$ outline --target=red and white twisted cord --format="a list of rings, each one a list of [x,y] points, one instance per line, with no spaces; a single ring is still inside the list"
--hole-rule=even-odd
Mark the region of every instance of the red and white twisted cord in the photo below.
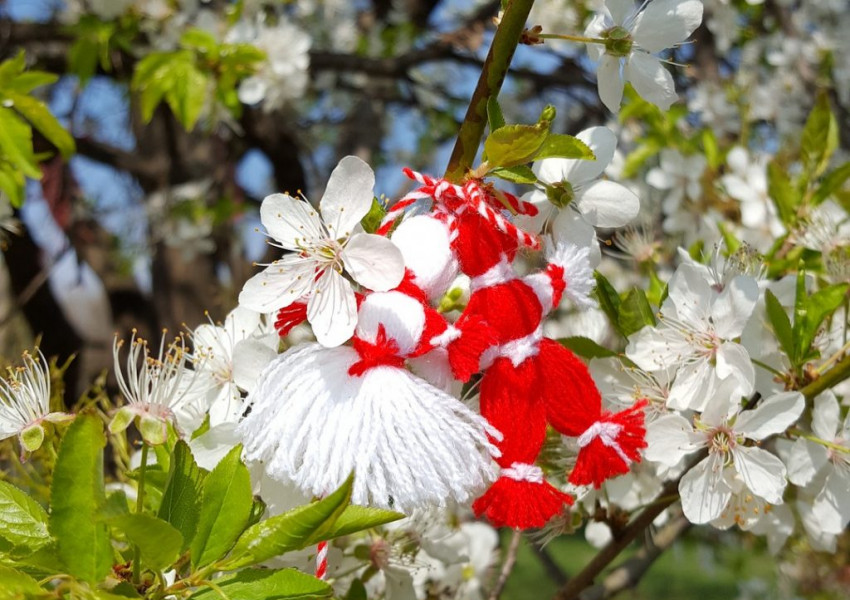
[[[316,564],[316,569],[315,574],[316,578],[323,580],[326,579],[328,564],[328,541],[323,541],[318,543],[317,547]]]

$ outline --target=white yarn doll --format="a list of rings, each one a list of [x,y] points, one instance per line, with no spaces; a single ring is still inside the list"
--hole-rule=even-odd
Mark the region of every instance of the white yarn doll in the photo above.
[[[359,299],[358,322],[351,346],[328,348],[315,343],[300,344],[279,356],[265,369],[247,401],[251,411],[236,429],[244,443],[246,459],[261,461],[271,478],[293,481],[301,490],[316,496],[324,496],[340,486],[352,471],[355,475],[352,502],[408,512],[420,507],[470,502],[497,476],[493,457],[499,454],[492,442],[502,436],[480,416],[454,397],[407,370],[406,360],[433,352],[445,353],[450,364],[478,361],[481,353],[491,342],[489,331],[472,323],[464,332],[451,326],[428,302],[450,284],[456,269],[444,227],[426,216],[409,219],[395,233],[408,267],[404,280],[394,291],[371,293]]]

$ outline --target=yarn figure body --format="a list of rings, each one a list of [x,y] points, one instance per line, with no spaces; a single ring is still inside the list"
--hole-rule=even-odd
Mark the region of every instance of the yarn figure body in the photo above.
[[[424,185],[413,194],[432,196],[435,217],[445,223],[459,269],[471,278],[471,295],[465,310],[455,324],[458,329],[470,328],[470,322],[494,330],[494,342],[482,354],[478,365],[452,365],[456,377],[466,378],[481,371],[480,412],[504,437],[493,442],[499,447],[500,478],[472,505],[476,514],[485,516],[495,525],[523,529],[541,527],[573,499],[547,482],[541,468],[535,464],[545,441],[547,425],[566,436],[577,438],[580,451],[568,481],[574,484],[600,486],[605,479],[627,472],[631,463],[640,459],[639,449],[645,447],[642,403],[615,415],[602,410],[602,398],[585,365],[566,348],[543,336],[542,321],[559,304],[565,294],[578,304],[587,306],[593,283],[587,250],[566,243],[551,249],[547,267],[524,277],[517,276],[512,264],[520,247],[538,248],[540,243],[508,222],[506,216],[489,212],[497,203],[488,190],[472,181],[461,187],[413,174]],[[526,208],[521,201],[506,193],[503,198],[518,212],[533,214],[534,207]]]
[[[502,438],[497,429],[457,399],[406,370],[405,361],[440,347],[452,355],[463,335],[450,327],[437,312],[423,304],[424,292],[407,282],[407,290],[371,293],[360,301],[357,327],[351,346],[327,348],[317,344],[302,344],[280,355],[262,374],[254,392],[247,398],[252,412],[238,425],[248,459],[262,461],[270,477],[291,480],[304,492],[322,497],[340,486],[353,470],[356,474],[352,496],[353,503],[394,509],[408,512],[420,507],[468,502],[495,477],[492,458],[500,453],[492,442]]]

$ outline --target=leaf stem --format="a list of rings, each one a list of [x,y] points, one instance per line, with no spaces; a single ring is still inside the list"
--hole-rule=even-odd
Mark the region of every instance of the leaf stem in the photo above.
[[[144,497],[146,473],[149,446],[143,442],[141,452],[141,463],[139,473],[139,479],[137,492],[136,513],[141,514],[144,508]],[[137,585],[140,583],[140,573],[141,553],[138,545],[134,545],[133,550],[133,568],[132,573],[133,583]]]
[[[512,58],[521,37],[534,0],[509,0],[499,25],[495,33],[479,79],[460,129],[445,175],[447,179],[458,182],[462,180],[475,159],[487,121],[487,103],[490,97],[497,97],[504,81]]]
[[[566,34],[542,34],[542,33],[535,36],[541,39],[554,39],[578,42],[583,43],[605,44],[606,40],[599,38],[593,38],[582,36]]]
[[[814,398],[822,392],[839,384],[850,376],[850,353],[839,362],[812,382],[799,390],[809,401]]]

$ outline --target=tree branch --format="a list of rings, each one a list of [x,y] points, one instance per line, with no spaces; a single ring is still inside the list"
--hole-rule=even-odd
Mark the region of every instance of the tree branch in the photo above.
[[[497,97],[504,81],[516,48],[519,43],[534,0],[510,0],[506,8],[495,34],[465,117],[446,171],[446,178],[459,181],[471,166],[477,152],[487,122],[487,102],[492,97]]]
[[[488,600],[498,600],[515,565],[517,557],[519,546],[522,538],[522,534],[520,530],[513,530],[511,539],[499,577],[494,587],[488,596]]]
[[[659,556],[665,551],[684,533],[693,525],[684,516],[680,514],[667,524],[655,535],[647,538],[645,544],[635,555],[610,572],[601,583],[584,590],[579,596],[579,600],[607,600],[622,591],[634,588]]]

